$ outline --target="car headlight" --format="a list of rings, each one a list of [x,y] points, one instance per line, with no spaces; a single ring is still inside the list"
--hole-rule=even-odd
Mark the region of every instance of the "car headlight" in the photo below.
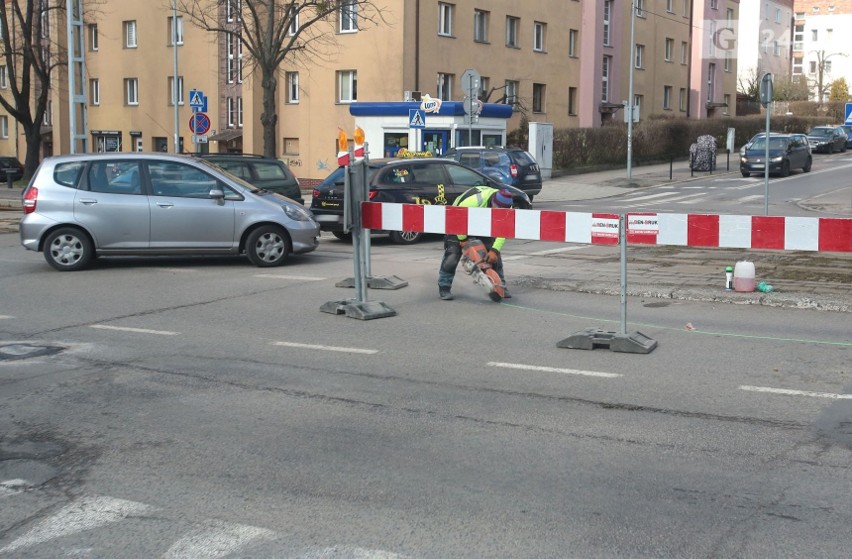
[[[295,221],[310,221],[312,218],[312,214],[305,209],[297,206],[291,205],[282,205],[282,208],[287,216],[291,219]]]
[[[741,156],[741,162],[744,163],[748,163],[748,159],[745,155]]]
[[[783,156],[778,156],[770,159],[770,162],[774,163],[778,163],[782,161],[783,160]]]

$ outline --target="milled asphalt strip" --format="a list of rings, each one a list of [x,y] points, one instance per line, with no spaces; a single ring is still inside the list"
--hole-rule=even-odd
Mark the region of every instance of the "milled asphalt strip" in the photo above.
[[[624,376],[620,374],[591,371],[569,369],[509,363],[497,362],[488,362],[486,366],[494,367],[521,370],[526,370],[540,372],[550,372],[564,374],[587,376],[607,378],[615,378]]]
[[[795,390],[753,386],[742,385],[738,388],[745,391],[768,393],[795,396],[802,396],[833,399],[839,399],[852,400],[852,394],[843,394],[816,392],[810,391]]]
[[[305,349],[313,349],[323,351],[341,352],[363,354],[374,354],[378,353],[378,350],[332,346],[287,342],[273,342],[273,345]]]
[[[90,325],[89,328],[99,329],[121,331],[150,334],[171,336],[180,334],[179,332],[154,330],[137,328],[102,325]]]

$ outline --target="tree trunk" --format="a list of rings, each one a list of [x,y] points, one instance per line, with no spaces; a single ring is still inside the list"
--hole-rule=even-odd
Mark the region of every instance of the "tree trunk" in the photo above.
[[[275,74],[275,69],[268,71],[263,71],[262,85],[263,93],[262,97],[263,111],[260,118],[263,128],[263,145],[264,143],[263,155],[267,157],[277,158],[277,122],[278,118],[276,108],[277,78]]]
[[[42,143],[40,125],[34,125],[24,129],[25,135],[26,151],[26,155],[24,163],[24,174],[23,179],[28,180],[35,172],[41,161],[41,153]]]

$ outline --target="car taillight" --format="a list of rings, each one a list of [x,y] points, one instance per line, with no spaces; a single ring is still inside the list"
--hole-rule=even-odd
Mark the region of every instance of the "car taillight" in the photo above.
[[[378,192],[374,190],[371,190],[368,194],[370,200],[374,199],[378,194]]]
[[[317,198],[321,195],[320,194],[318,189],[313,189],[312,192],[312,196],[313,198]]]
[[[518,169],[517,165],[513,164],[511,164],[509,168],[510,169],[510,173],[514,179],[518,176]]]
[[[25,214],[33,213],[36,209],[38,193],[38,189],[35,187],[29,187],[25,192],[23,196],[23,209]]]

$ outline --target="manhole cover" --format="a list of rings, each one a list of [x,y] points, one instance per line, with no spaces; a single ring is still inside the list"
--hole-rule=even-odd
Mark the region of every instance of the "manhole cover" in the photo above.
[[[0,345],[0,360],[5,361],[20,360],[43,356],[57,354],[65,348],[58,346],[35,344],[29,344],[13,343],[15,344]]]

